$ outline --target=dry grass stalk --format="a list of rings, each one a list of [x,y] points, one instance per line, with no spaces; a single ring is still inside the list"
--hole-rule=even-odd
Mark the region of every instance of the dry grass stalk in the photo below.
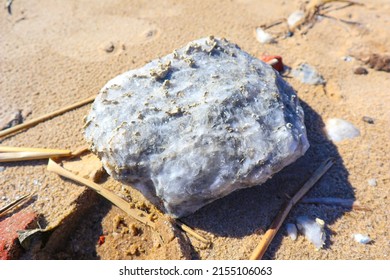
[[[82,177],[76,175],[68,171],[59,165],[51,159],[49,159],[48,165],[47,169],[59,175],[86,186],[92,189],[105,198],[118,207],[130,216],[139,221],[149,226],[155,230],[155,223],[149,220],[146,213],[142,211],[137,209],[131,208],[128,202],[121,198],[116,195],[110,191],[95,183]]]
[[[289,201],[282,209],[272,223],[270,227],[266,232],[263,237],[261,241],[250,256],[250,260],[254,260],[261,259],[281,226],[292,208],[313,186],[330,168],[333,164],[333,160],[328,159],[316,170],[310,178],[301,188]]]
[[[182,230],[195,238],[200,241],[207,244],[210,244],[210,241],[204,237],[197,233],[191,228],[185,224],[178,220],[175,220],[175,222]]]
[[[24,129],[29,128],[41,122],[45,121],[62,114],[85,105],[94,101],[95,97],[96,96],[93,96],[86,99],[65,107],[37,118],[31,120],[7,129],[0,131],[0,137],[3,137]]]
[[[89,148],[85,146],[86,147],[82,147],[78,149],[73,152],[72,151],[71,157],[77,157],[87,152],[89,152]]]
[[[0,215],[13,208],[22,203],[26,201],[32,197],[32,194],[29,194],[25,195],[8,204],[0,209]]]
[[[56,149],[37,148],[21,147],[14,147],[4,146],[0,146],[0,152],[6,152],[4,153],[13,152],[47,152],[58,153],[69,154],[72,152],[68,150]]]
[[[14,147],[0,146],[0,162],[11,162],[29,160],[34,160],[54,158],[70,157],[71,158],[79,156],[84,153],[88,151],[87,147],[80,148],[74,152],[72,152],[69,150],[52,149],[40,148],[15,147]]]
[[[52,158],[67,157],[72,155],[70,151],[68,152],[12,152],[0,153],[0,162],[11,162],[20,161],[35,160]]]

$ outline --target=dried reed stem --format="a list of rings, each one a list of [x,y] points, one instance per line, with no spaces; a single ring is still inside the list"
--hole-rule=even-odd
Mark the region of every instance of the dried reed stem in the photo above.
[[[197,233],[191,228],[185,224],[178,220],[175,220],[175,223],[185,232],[189,234],[198,240],[207,244],[210,244],[210,241],[204,237]]]
[[[12,152],[47,152],[58,153],[69,154],[72,152],[68,150],[56,149],[37,148],[23,147],[14,147],[4,146],[0,146],[0,152],[7,152],[5,153]]]
[[[95,98],[95,96],[91,96],[91,97],[60,109],[42,116],[23,123],[7,129],[0,131],[0,137],[6,136],[15,132],[19,131],[23,129],[29,128],[39,123],[47,120],[72,110],[80,107],[89,103],[93,102]]]
[[[30,198],[31,198],[32,194],[28,194],[26,195],[25,195],[8,204],[0,209],[0,215],[13,208],[14,207],[27,200]]]
[[[5,162],[25,161],[26,160],[35,160],[53,158],[66,157],[71,156],[71,152],[69,151],[67,152],[12,152],[0,153],[0,163]]]
[[[91,181],[78,176],[67,170],[62,167],[55,162],[51,159],[49,159],[47,169],[59,175],[86,186],[92,189],[105,198],[118,207],[130,216],[139,221],[149,226],[155,230],[155,223],[151,221],[146,217],[146,213],[142,211],[137,209],[131,208],[128,202],[114,194],[114,193]]]
[[[310,178],[301,188],[289,201],[282,209],[272,223],[270,227],[264,235],[262,239],[251,255],[249,260],[254,260],[261,259],[281,226],[292,208],[314,185],[330,168],[333,164],[333,160],[328,159],[316,170]]]

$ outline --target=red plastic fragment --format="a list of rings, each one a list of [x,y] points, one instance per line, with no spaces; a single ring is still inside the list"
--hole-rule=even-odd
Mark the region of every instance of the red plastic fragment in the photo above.
[[[282,72],[284,69],[284,65],[282,59],[282,57],[277,55],[262,55],[260,59],[266,63],[271,61],[275,59],[276,61],[276,62],[272,64],[272,67],[279,72]]]

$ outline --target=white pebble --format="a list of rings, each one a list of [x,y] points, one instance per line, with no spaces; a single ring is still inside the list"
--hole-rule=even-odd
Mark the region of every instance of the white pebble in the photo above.
[[[305,216],[302,216],[297,218],[297,226],[300,232],[305,235],[306,238],[312,243],[313,243],[317,250],[321,249],[325,243],[326,237],[324,229],[325,222],[323,220],[319,219],[313,220]]]
[[[367,244],[371,242],[371,239],[366,235],[361,234],[357,233],[359,234],[353,234],[353,237],[356,242],[363,244]]]
[[[377,180],[374,178],[372,178],[368,180],[368,182],[369,186],[373,187],[377,186]]]
[[[344,140],[347,139],[351,139],[360,136],[360,132],[358,128],[357,128],[351,123],[342,119],[336,118],[332,118],[327,121],[326,126],[326,131],[329,139],[335,142],[339,142]]]
[[[291,223],[287,223],[289,224],[286,224],[286,230],[289,237],[294,241],[297,239],[297,229],[295,225],[296,224]]]
[[[5,201],[6,199],[7,201],[7,197],[3,196],[0,198]]]
[[[325,84],[325,80],[319,72],[312,66],[306,63],[300,63],[297,67],[292,70],[292,73],[293,77],[297,79],[304,84],[317,85]]]
[[[346,62],[350,62],[353,61],[353,57],[349,56],[345,56],[341,57],[342,60]]]
[[[300,23],[303,19],[305,15],[305,13],[303,11],[299,10],[297,11],[296,11],[291,14],[290,15],[287,20],[288,25],[290,29],[296,27],[296,25]]]
[[[264,31],[262,28],[258,27],[257,29],[256,27],[256,38],[260,43],[264,44],[271,43],[275,42],[275,41],[274,37],[270,34]]]
[[[6,169],[5,168],[4,166],[0,166],[0,172],[2,172]]]

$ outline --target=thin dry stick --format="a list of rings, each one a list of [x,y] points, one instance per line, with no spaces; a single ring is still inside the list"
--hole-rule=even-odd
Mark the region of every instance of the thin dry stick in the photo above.
[[[281,226],[292,208],[314,185],[330,168],[333,164],[333,160],[328,159],[315,171],[311,177],[293,197],[289,201],[282,209],[272,223],[270,227],[264,235],[261,241],[255,249],[250,257],[250,260],[254,260],[261,259]]]
[[[68,150],[56,149],[37,148],[23,147],[14,147],[4,146],[0,146],[0,152],[45,152],[60,153],[69,154],[72,152]]]
[[[8,204],[0,209],[0,215],[13,208],[14,207],[27,200],[32,196],[32,194],[29,194],[25,195]]]
[[[85,146],[86,147],[82,147],[78,149],[71,153],[71,157],[76,157],[81,155],[89,151],[89,148]]]
[[[39,123],[47,120],[72,110],[80,107],[89,103],[93,102],[95,98],[95,96],[91,96],[91,97],[63,108],[50,113],[46,114],[42,116],[23,123],[7,129],[0,131],[0,137],[6,136],[15,132],[19,131],[23,129],[29,128]]]
[[[195,238],[207,244],[210,244],[210,241],[205,238],[199,234],[197,233],[191,228],[185,224],[178,220],[175,220],[176,224],[185,232],[191,235]]]
[[[76,175],[68,171],[56,163],[51,159],[49,159],[47,169],[58,174],[58,175],[62,176],[79,183],[88,187],[92,189],[118,207],[132,217],[137,220],[151,227],[151,228],[155,229],[155,224],[144,216],[147,214],[140,210],[131,208],[130,207],[129,203],[124,200],[108,190],[93,182]]]
[[[5,162],[13,162],[17,161],[34,160],[45,159],[52,158],[67,157],[72,155],[70,151],[66,151],[68,152],[12,152],[0,153],[0,163]]]

